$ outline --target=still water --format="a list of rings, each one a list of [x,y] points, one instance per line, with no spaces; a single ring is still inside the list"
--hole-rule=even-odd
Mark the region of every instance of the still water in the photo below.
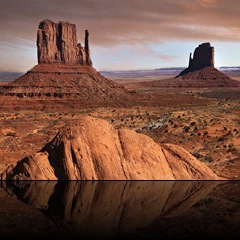
[[[240,182],[234,181],[71,181],[67,182],[47,181],[31,181],[9,182],[2,181],[0,187],[0,236],[18,236],[18,239],[30,237],[41,239],[49,237],[67,238],[74,237],[81,239],[105,238],[124,239],[174,239],[180,236],[193,239],[197,237],[219,237],[223,238],[238,237],[240,233]]]

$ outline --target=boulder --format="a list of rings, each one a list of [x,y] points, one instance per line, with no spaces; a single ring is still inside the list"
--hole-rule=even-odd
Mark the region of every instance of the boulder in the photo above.
[[[181,147],[172,144],[160,145],[147,136],[128,129],[115,129],[107,121],[100,119],[86,116],[81,118],[78,122],[72,123],[64,127],[51,142],[46,145],[41,151],[18,162],[15,166],[11,166],[4,172],[0,175],[2,180],[208,180],[215,180],[220,179],[206,166]]]

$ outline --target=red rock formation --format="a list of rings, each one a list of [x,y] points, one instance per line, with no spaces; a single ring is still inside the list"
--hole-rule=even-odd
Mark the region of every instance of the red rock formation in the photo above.
[[[171,144],[165,145],[159,145],[146,135],[140,134],[132,130],[125,129],[115,130],[110,124],[103,120],[90,117],[83,117],[79,122],[67,126],[57,134],[55,138],[40,151],[34,155],[25,158],[20,161],[14,166],[10,166],[5,172],[1,174],[1,180],[8,180],[194,180],[219,179],[209,168],[200,162],[185,150],[180,147]]]
[[[240,83],[236,80],[231,79],[226,75],[218,70],[214,66],[214,47],[211,46],[210,43],[202,43],[195,49],[194,54],[192,59],[190,52],[189,66],[173,79],[162,81],[158,84],[152,83],[153,85],[157,85],[160,87],[193,87],[191,88],[200,87],[240,87]],[[147,83],[151,85],[151,82]]]
[[[90,53],[88,39],[89,34],[86,29],[85,44],[85,48],[82,47],[80,43],[78,45],[77,41],[76,28],[75,24],[70,23],[61,21],[57,23],[55,23],[50,20],[44,20],[39,24],[39,28],[37,34],[38,61],[39,64],[59,63],[70,64],[79,64],[83,65],[85,64],[91,66],[92,64],[90,57]]]
[[[68,98],[81,100],[82,105],[89,106],[101,106],[106,104],[110,104],[116,106],[122,106],[129,102],[134,102],[133,96],[123,86],[116,84],[103,76],[92,67],[92,62],[90,57],[89,38],[89,33],[87,29],[85,32],[85,47],[82,47],[80,43],[77,43],[76,30],[75,25],[67,22],[61,22],[55,23],[50,20],[44,20],[39,25],[37,36],[38,58],[38,64],[31,69],[25,74],[12,82],[0,86],[0,96],[32,97],[36,97],[42,99],[46,97],[63,98]]]
[[[197,70],[202,69],[206,67],[213,67],[214,69],[214,47],[211,46],[210,43],[202,43],[195,49],[194,54],[192,59],[191,54],[190,52],[189,63],[189,64],[188,68],[181,72],[178,76],[182,76],[190,72],[196,71]]]

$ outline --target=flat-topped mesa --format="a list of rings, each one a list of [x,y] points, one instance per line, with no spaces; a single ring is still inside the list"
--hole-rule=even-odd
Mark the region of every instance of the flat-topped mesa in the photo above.
[[[85,32],[85,47],[81,46],[81,44],[77,42],[76,25],[68,22],[62,21],[55,23],[50,20],[46,19],[39,23],[39,28],[37,34],[37,43],[38,63],[42,64],[61,63],[70,65],[74,64],[87,65],[92,66],[92,62],[90,57],[89,40],[89,34],[87,29]]]
[[[187,74],[187,73],[202,69],[206,67],[213,67],[214,69],[214,47],[211,46],[209,42],[205,43],[203,43],[198,46],[195,50],[192,59],[192,53],[190,53],[189,62],[189,66],[185,70],[181,72],[178,76],[181,76]]]

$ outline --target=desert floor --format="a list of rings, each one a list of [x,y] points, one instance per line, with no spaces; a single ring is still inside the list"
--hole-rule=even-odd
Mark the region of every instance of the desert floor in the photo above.
[[[138,80],[133,78],[125,79],[124,76],[113,80],[132,90],[136,91],[149,97],[142,101],[140,97],[137,104],[126,107],[122,107],[106,106],[94,108],[81,105],[77,100],[47,98],[42,100],[35,98],[0,97],[0,173],[10,164],[14,163],[28,155],[33,153],[39,150],[56,135],[59,129],[67,123],[73,121],[77,121],[82,115],[87,114],[105,119],[110,122],[117,128],[129,128],[150,136],[157,142],[162,143],[173,143],[182,146],[191,153],[198,159],[203,162],[219,175],[231,179],[240,179],[240,89],[180,89],[142,88],[140,82],[150,80],[145,78]],[[235,74],[234,78],[239,79],[240,77]]]

